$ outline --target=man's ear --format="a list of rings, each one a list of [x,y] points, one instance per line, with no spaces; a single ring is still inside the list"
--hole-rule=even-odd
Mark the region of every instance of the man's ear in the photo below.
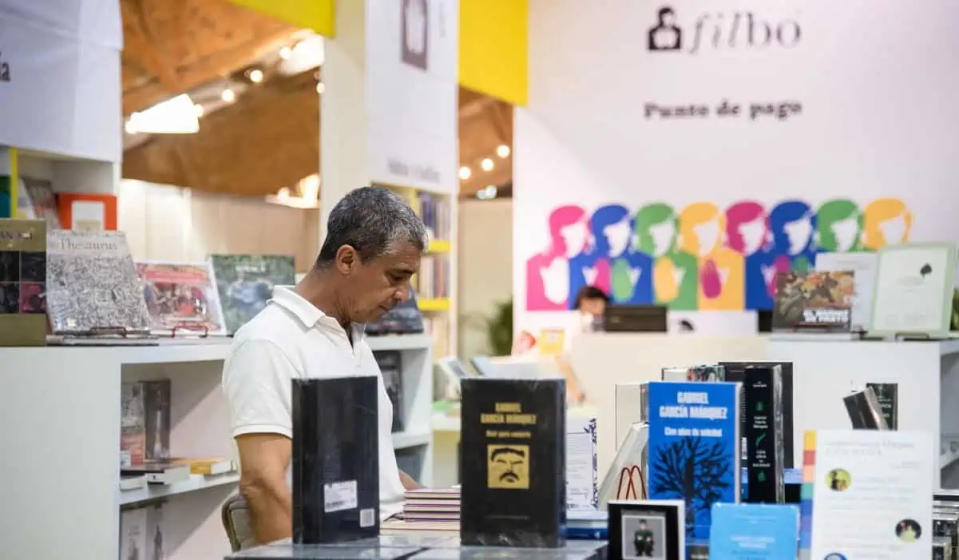
[[[334,263],[337,270],[344,275],[349,275],[355,268],[359,262],[359,257],[357,251],[351,245],[342,245],[336,252]]]

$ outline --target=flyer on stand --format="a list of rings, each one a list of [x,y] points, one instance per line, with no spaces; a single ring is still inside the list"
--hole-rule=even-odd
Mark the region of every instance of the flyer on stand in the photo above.
[[[918,244],[882,248],[879,253],[870,333],[880,335],[919,334],[942,337],[948,336],[950,320],[950,310],[956,271],[956,247],[952,244]]]

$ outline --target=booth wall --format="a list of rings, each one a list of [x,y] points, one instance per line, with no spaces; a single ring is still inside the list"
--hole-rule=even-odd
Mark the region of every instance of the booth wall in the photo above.
[[[951,99],[959,84],[954,54],[959,48],[959,5],[940,1],[903,2],[895,0],[713,1],[678,0],[668,4],[631,0],[608,0],[598,7],[571,0],[530,0],[529,106],[516,110],[514,148],[514,286],[517,326],[533,329],[555,325],[579,284],[593,281],[637,302],[678,298],[672,307],[694,312],[712,308],[742,315],[744,309],[769,305],[769,281],[776,268],[804,268],[820,250],[874,249],[890,242],[959,240],[959,222],[953,218],[959,198],[953,165],[959,155],[959,105]],[[630,241],[618,267],[614,258],[624,235]],[[697,281],[690,292],[682,281],[685,272]]]

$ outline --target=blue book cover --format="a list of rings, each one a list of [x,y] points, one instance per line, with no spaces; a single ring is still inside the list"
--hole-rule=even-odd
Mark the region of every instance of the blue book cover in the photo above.
[[[797,507],[793,505],[751,504],[728,504],[716,503],[712,509],[712,524],[710,534],[710,560],[774,560],[795,558],[797,553],[799,514]]]
[[[741,384],[736,383],[710,382],[649,382],[649,411],[648,482],[650,499],[676,499],[685,501],[685,528],[687,544],[705,544],[709,538],[711,507],[716,502],[736,503],[740,497],[739,410]]]

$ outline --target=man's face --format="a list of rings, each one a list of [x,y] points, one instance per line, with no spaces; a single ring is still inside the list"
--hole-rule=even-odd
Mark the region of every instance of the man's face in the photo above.
[[[348,277],[344,304],[350,321],[361,323],[370,323],[378,321],[387,311],[409,299],[411,276],[419,270],[421,251],[411,243],[403,242],[398,246],[377,257],[356,263]]]

